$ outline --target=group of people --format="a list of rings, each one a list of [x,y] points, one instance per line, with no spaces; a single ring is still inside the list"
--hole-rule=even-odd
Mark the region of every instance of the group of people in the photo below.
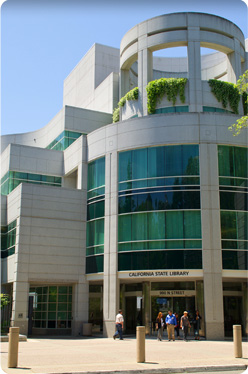
[[[169,341],[175,341],[175,330],[177,333],[177,338],[180,339],[180,334],[179,332],[181,328],[183,332],[183,339],[187,342],[188,331],[191,326],[188,315],[188,311],[184,311],[183,315],[180,320],[177,313],[173,314],[170,309],[166,318],[164,322],[162,312],[159,312],[156,321],[157,339],[162,342],[163,331],[165,327],[167,328],[168,338]],[[199,333],[201,317],[198,310],[196,310],[194,318],[192,322],[194,329],[195,340],[200,340]]]
[[[157,339],[162,342],[163,331],[166,325],[167,328],[168,338],[169,342],[171,340],[175,341],[175,330],[177,333],[177,338],[180,339],[180,335],[179,332],[181,328],[183,332],[183,339],[187,342],[188,331],[191,326],[188,315],[188,311],[184,311],[183,315],[179,321],[178,313],[173,314],[170,309],[164,323],[162,312],[159,312],[156,321]],[[118,335],[121,341],[123,339],[123,335],[122,335],[124,320],[122,313],[120,309],[116,317],[116,331],[113,337],[114,341]],[[194,318],[192,322],[194,327],[194,331],[195,339],[198,340],[200,339],[199,334],[199,330],[201,327],[200,322],[201,324],[201,317],[198,310],[196,310]]]

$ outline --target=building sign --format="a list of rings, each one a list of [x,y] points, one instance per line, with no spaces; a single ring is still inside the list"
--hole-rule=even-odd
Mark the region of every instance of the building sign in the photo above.
[[[163,291],[159,291],[159,295],[162,296],[183,296],[185,295],[185,291],[183,290],[167,290]]]
[[[189,271],[146,271],[142,272],[131,272],[129,273],[129,277],[155,277],[166,276],[164,277],[173,276],[189,276]]]
[[[142,279],[147,278],[170,278],[175,277],[173,278],[194,277],[203,277],[203,270],[201,269],[195,269],[193,270],[170,270],[146,271],[122,271],[118,272],[118,278],[123,279],[132,279],[137,280],[138,278]]]

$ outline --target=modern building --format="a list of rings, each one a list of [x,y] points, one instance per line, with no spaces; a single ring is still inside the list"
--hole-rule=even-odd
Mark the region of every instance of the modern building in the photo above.
[[[82,323],[92,322],[93,329],[109,337],[113,336],[116,310],[121,307],[124,313],[126,333],[134,333],[137,324],[145,325],[147,334],[152,332],[152,324],[159,310],[165,313],[170,309],[182,314],[185,309],[192,315],[197,308],[202,316],[201,335],[213,339],[231,335],[233,324],[242,324],[243,334],[248,333],[247,304],[248,246],[247,223],[248,160],[247,131],[236,137],[227,129],[247,110],[233,84],[248,67],[248,44],[239,28],[230,21],[214,15],[198,13],[177,13],[158,16],[138,24],[124,35],[119,49],[97,44],[93,46],[64,81],[64,100],[62,110],[42,129],[29,133],[2,136],[1,170],[2,206],[2,284],[4,292],[12,295],[12,325],[20,327],[21,333],[82,335]],[[157,57],[152,54],[158,50],[184,46],[188,57]],[[214,49],[213,53],[205,55],[201,53],[203,47]]]

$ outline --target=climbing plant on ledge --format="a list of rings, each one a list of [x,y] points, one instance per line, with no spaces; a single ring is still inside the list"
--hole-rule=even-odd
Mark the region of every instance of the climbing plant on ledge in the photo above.
[[[122,97],[118,103],[118,104],[117,108],[114,109],[113,114],[113,121],[114,123],[119,121],[120,106],[121,107],[123,107],[125,104],[127,100],[137,100],[138,98],[138,87],[135,87],[135,88],[129,91],[126,95]]]
[[[156,106],[158,99],[161,99],[165,94],[168,100],[172,102],[174,106],[176,102],[176,98],[178,94],[182,103],[186,102],[185,101],[185,86],[187,82],[187,78],[163,78],[149,82],[146,88],[147,94],[147,103],[148,113],[151,114],[155,112]]]
[[[228,102],[232,110],[235,114],[238,114],[238,109],[240,98],[240,94],[236,84],[234,84],[229,82],[221,81],[215,79],[211,79],[208,81],[210,88],[211,86],[211,91],[215,96],[218,101],[222,103],[224,109],[228,106]]]

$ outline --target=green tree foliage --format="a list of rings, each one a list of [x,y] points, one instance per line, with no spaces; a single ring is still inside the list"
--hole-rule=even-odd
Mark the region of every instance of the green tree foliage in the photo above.
[[[240,94],[242,94],[243,105],[244,111],[244,116],[243,116],[236,121],[237,122],[228,128],[228,129],[233,132],[233,135],[236,136],[240,134],[241,130],[248,127],[248,77],[248,69],[240,78],[237,83],[237,87],[239,91]]]
[[[10,302],[9,295],[1,293],[1,310],[6,304],[7,306]]]

